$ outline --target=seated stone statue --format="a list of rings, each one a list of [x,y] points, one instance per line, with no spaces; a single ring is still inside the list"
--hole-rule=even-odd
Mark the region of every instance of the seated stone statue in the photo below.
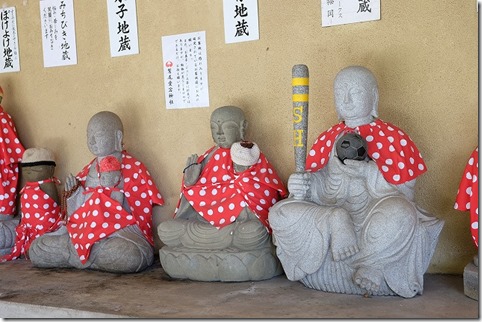
[[[75,177],[71,175],[66,179],[65,188],[67,192],[67,223],[55,232],[45,234],[36,239],[30,247],[29,255],[34,267],[73,267],[81,269],[91,269],[117,273],[129,273],[143,270],[153,264],[152,208],[156,205],[163,205],[163,200],[146,167],[123,149],[123,126],[119,117],[111,112],[103,111],[94,115],[90,120],[87,127],[87,141],[89,149],[96,157]],[[121,165],[121,179],[113,184],[107,180],[108,186],[102,188],[100,184],[105,184],[100,168],[104,159],[115,158]],[[118,194],[101,193],[100,190],[109,190],[122,191],[125,198],[119,198]],[[116,171],[112,171],[111,180],[120,179],[116,175]],[[115,162],[110,162],[115,167]]]
[[[19,140],[15,126],[11,117],[0,105],[0,256],[10,253],[14,244],[16,234],[15,230],[19,222],[19,216],[16,216],[17,212],[16,201],[18,194],[19,162],[20,164],[25,149]],[[2,87],[0,87],[0,104],[2,102],[4,94]]]
[[[44,148],[30,148],[25,151],[20,165],[22,169],[21,173],[26,182],[20,193],[21,197],[20,206],[21,219],[19,224],[15,230],[16,234],[15,241],[12,252],[0,258],[0,261],[6,261],[13,260],[28,254],[28,250],[33,240],[46,233],[57,230],[62,223],[60,207],[60,201],[58,193],[57,186],[61,182],[54,176],[55,164],[55,160],[51,151]]]
[[[429,215],[414,203],[415,178],[427,170],[418,149],[408,135],[394,125],[378,119],[378,87],[375,77],[368,69],[358,66],[351,66],[339,71],[334,83],[335,105],[340,122],[321,134],[315,142],[307,157],[306,172],[292,174],[288,181],[289,198],[279,202],[270,209],[269,217],[278,256],[289,279],[302,282],[307,287],[329,292],[366,295],[397,295],[408,298],[423,293],[423,278],[433,254],[443,222]],[[349,132],[356,133],[365,139],[369,156],[367,160],[346,159],[342,162],[333,148],[340,137]]]
[[[254,143],[244,141],[247,122],[242,109],[232,106],[223,106],[212,112],[211,119],[211,132],[216,145],[199,157],[195,153],[188,158],[184,172],[181,194],[173,219],[162,222],[158,227],[159,238],[166,245],[160,249],[160,260],[165,271],[172,277],[206,281],[238,281],[267,279],[281,273],[281,267],[273,252],[269,224],[267,220],[268,210],[274,203],[287,195],[285,187],[272,166]]]

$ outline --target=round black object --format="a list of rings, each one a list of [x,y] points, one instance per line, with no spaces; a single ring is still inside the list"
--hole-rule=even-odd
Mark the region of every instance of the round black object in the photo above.
[[[365,160],[367,156],[367,144],[364,138],[359,135],[355,133],[347,133],[340,137],[336,143],[336,152],[338,157],[342,162],[346,159],[357,160]]]

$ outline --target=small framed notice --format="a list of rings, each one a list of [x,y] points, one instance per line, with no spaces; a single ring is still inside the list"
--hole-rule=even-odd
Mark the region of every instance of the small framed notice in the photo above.
[[[321,4],[321,8],[322,20],[321,18],[322,27],[326,27],[338,25],[356,23],[376,20],[380,20],[380,0],[322,0]]]

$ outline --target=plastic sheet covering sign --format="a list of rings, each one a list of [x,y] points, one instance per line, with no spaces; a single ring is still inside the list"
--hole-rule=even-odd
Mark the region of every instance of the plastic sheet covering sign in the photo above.
[[[77,58],[74,13],[73,0],[42,0],[40,3],[40,17],[42,36],[44,67],[51,67],[71,65],[77,64]]]
[[[136,0],[107,0],[110,46],[111,57],[116,57],[121,56],[139,54],[137,21],[136,6]]]
[[[224,21],[225,39],[225,43],[234,43],[259,39],[258,7],[258,0],[223,0]]]
[[[380,0],[321,0],[321,15],[322,17],[321,22],[323,27],[362,22],[377,20],[380,20]]]
[[[164,73],[165,101],[167,109],[173,109],[203,107],[209,107],[208,74],[207,69],[206,38],[205,31],[200,32],[196,32],[162,37],[163,63]]]
[[[16,11],[15,7],[9,7],[0,9],[0,49],[2,54],[0,61],[0,73],[15,72],[20,71],[19,52],[18,41],[17,25],[16,20]]]

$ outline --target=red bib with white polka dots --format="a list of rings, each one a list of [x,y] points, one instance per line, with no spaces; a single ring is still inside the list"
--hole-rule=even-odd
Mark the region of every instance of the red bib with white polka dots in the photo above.
[[[163,205],[164,201],[155,184],[147,168],[139,161],[125,151],[122,151],[122,162],[121,171],[124,183],[122,190],[128,202],[131,212],[135,219],[135,222],[139,227],[144,235],[151,245],[154,245],[152,229],[152,209],[154,204]],[[97,160],[95,159],[77,175],[77,179],[84,185],[90,166]]]
[[[454,208],[461,211],[470,211],[470,229],[473,240],[478,249],[478,176],[478,146],[472,153],[466,165],[459,187]]]
[[[41,190],[40,185],[44,183],[52,182],[59,183],[58,179],[55,178],[37,182],[27,182],[21,192],[21,207],[22,217],[20,222],[16,229],[16,237],[14,246],[11,253],[2,257],[2,261],[14,260],[23,254],[27,255],[29,247],[34,240],[45,233],[55,231],[60,227],[62,223],[60,211],[60,206],[47,194]]]
[[[98,187],[94,188],[87,188],[84,193],[93,193],[69,218],[67,225],[67,229],[72,242],[79,256],[79,258],[84,265],[88,260],[91,249],[94,243],[127,226],[137,224],[134,216],[128,213],[117,200],[110,197],[112,191],[122,191],[118,189],[105,187]]]
[[[15,215],[15,201],[17,194],[18,172],[19,174],[18,164],[21,160],[25,149],[18,139],[16,130],[12,119],[8,113],[4,112],[3,108],[0,105],[0,149],[1,153],[0,158],[0,185],[0,214],[11,215]]]
[[[400,129],[392,124],[378,119],[370,123],[353,129],[346,126],[344,122],[341,122],[321,134],[314,143],[307,157],[306,164],[306,170],[312,172],[318,171],[326,165],[338,135],[348,132],[353,132],[357,133],[367,141],[368,154],[375,162],[384,177],[389,183],[396,184],[401,184],[412,180],[422,174],[426,171],[426,166],[419,151],[409,136]]]
[[[266,227],[270,231],[268,220],[268,209],[279,200],[287,196],[287,191],[274,169],[263,154],[261,153],[257,163],[241,173],[235,173],[232,161],[230,157],[230,150],[226,148],[217,148],[205,166],[196,184],[189,187],[183,185],[182,193],[196,211],[204,218],[217,228],[221,228],[234,222],[244,207],[248,206],[251,210]],[[215,146],[198,158],[198,162],[202,162]]]

